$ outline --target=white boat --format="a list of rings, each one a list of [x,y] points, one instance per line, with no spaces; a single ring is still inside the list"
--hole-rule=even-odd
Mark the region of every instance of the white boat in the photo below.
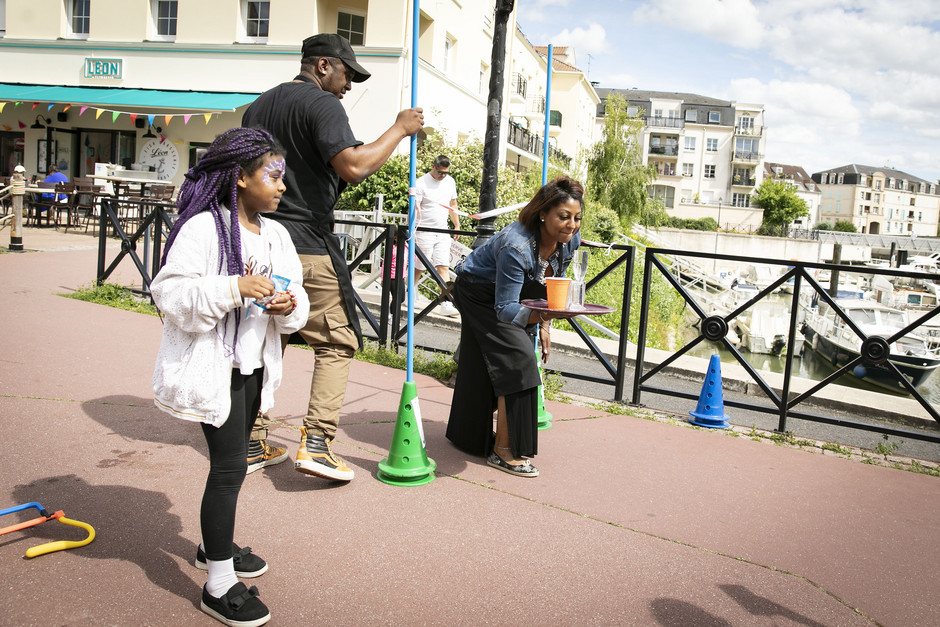
[[[735,330],[740,337],[742,347],[753,353],[780,356],[790,351],[796,356],[801,355],[804,342],[802,334],[796,333],[793,349],[788,348],[788,339],[790,322],[789,309],[781,304],[772,302],[758,302],[753,305],[735,319],[734,324]]]
[[[804,317],[801,330],[809,347],[823,357],[836,369],[859,357],[863,341],[824,300],[815,295],[810,299],[801,299],[801,311]],[[908,324],[905,312],[871,300],[855,299],[835,299],[835,303],[858,327],[869,338],[877,336],[886,339],[894,335]],[[908,334],[890,345],[888,361],[896,366],[913,387],[919,387],[940,365],[940,355],[930,347],[924,338],[918,335]],[[853,376],[877,386],[899,393],[907,393],[907,389],[902,385],[892,370],[884,365],[865,365],[860,363],[850,372]]]

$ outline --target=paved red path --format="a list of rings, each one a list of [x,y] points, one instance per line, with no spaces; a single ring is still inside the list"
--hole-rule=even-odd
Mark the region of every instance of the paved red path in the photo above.
[[[336,450],[356,469],[357,479],[340,486],[296,473],[288,462],[248,476],[242,493],[235,541],[252,546],[272,567],[256,583],[277,624],[574,625],[937,625],[940,551],[940,479],[706,431],[549,402],[554,426],[540,435],[539,478],[530,481],[503,474],[452,448],[443,436],[452,390],[431,378],[416,376],[429,454],[438,464],[436,480],[423,487],[395,488],[376,480],[377,463],[388,455],[404,373],[356,361],[353,367]],[[198,505],[207,466],[205,445],[197,427],[171,419],[152,407],[150,377],[161,330],[158,319],[58,297],[94,279],[94,243],[26,231],[25,247],[48,246],[48,252],[0,255],[0,339],[0,439],[6,446],[0,461],[0,509],[31,501],[94,525],[98,538],[85,547],[25,560],[26,548],[51,539],[80,538],[84,532],[53,522],[0,537],[0,625],[218,625],[198,610],[198,595],[206,575],[191,566],[199,536]],[[286,376],[273,413],[281,422],[271,439],[296,451],[313,360],[312,353],[293,347],[287,351]],[[34,511],[0,517],[0,527],[36,516]],[[131,262],[123,262],[122,276],[135,283]]]

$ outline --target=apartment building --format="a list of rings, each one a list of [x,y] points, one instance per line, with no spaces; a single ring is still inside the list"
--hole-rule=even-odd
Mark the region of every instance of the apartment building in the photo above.
[[[552,71],[551,94],[548,98],[548,46],[533,46],[517,26],[510,53],[510,69],[508,106],[509,122],[506,164],[519,170],[540,166],[543,158],[546,112],[548,116],[549,156],[577,175],[584,175],[584,153],[594,144],[596,131],[595,117],[600,98],[582,71],[576,67],[575,49],[566,46],[552,47]]]
[[[643,116],[642,149],[644,162],[655,165],[657,176],[651,187],[651,194],[663,201],[670,214],[682,217],[717,217],[716,207],[748,209],[751,204],[751,194],[761,182],[765,144],[764,105],[731,102],[692,94],[629,89],[597,88],[602,102],[598,107],[597,126],[603,130],[603,114],[606,98],[613,92],[626,99],[628,115]],[[749,211],[741,211],[742,216],[754,214]]]
[[[820,221],[826,222],[847,221],[853,223],[860,233],[920,236],[937,236],[940,219],[940,191],[937,184],[889,167],[879,168],[856,164],[844,166],[815,173],[811,177],[817,183],[821,193]]]
[[[764,180],[769,179],[785,181],[793,187],[797,196],[805,202],[809,213],[808,215],[797,219],[791,224],[791,228],[804,229],[813,229],[820,221],[820,210],[821,192],[816,183],[805,171],[801,166],[790,165],[768,162],[764,162]]]
[[[22,163],[30,174],[42,174],[54,162],[71,177],[92,174],[96,163],[150,166],[155,145],[164,164],[159,178],[178,184],[203,147],[222,131],[239,124],[244,110],[259,93],[298,74],[302,39],[317,32],[336,32],[348,38],[372,77],[366,83],[355,84],[343,101],[357,137],[367,142],[376,139],[411,102],[411,45],[412,3],[407,0],[93,0],[0,0],[0,64],[5,68],[0,83],[0,174],[7,175],[15,163]],[[418,104],[425,109],[426,133],[447,132],[450,138],[484,137],[494,22],[495,0],[443,0],[421,4],[419,32]],[[507,57],[499,155],[518,164],[517,155],[506,152],[510,134],[508,106],[517,29],[512,13],[507,28]],[[529,73],[532,85],[545,85],[545,61]],[[572,115],[570,125],[572,132],[584,124]],[[408,142],[402,142],[399,152],[408,152]]]

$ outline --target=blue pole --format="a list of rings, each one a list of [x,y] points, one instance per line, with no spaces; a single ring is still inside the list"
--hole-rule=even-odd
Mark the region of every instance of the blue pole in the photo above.
[[[547,184],[547,178],[549,159],[549,136],[551,96],[551,88],[553,65],[553,45],[549,43],[548,50],[546,98],[545,109],[545,118],[543,140],[543,151],[542,184],[543,186]]]
[[[415,252],[415,224],[416,216],[415,197],[413,193],[416,183],[417,134],[411,136],[410,146],[409,193],[408,282],[407,307],[407,353],[406,382],[413,382],[414,334],[414,299],[415,293],[414,274]],[[411,62],[412,60],[411,91],[411,108],[417,107],[417,83],[418,65],[420,0],[414,0],[413,5]]]

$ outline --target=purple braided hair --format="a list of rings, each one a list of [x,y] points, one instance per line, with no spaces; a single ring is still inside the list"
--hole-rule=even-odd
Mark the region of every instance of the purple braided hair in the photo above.
[[[166,263],[168,253],[179,231],[188,220],[202,211],[210,211],[214,217],[221,251],[219,268],[220,272],[225,268],[229,276],[235,275],[242,276],[244,272],[237,212],[237,181],[242,171],[251,176],[262,164],[266,154],[283,154],[283,150],[270,133],[260,128],[249,128],[237,127],[224,132],[216,138],[196,165],[187,172],[177,199],[178,217],[167,239],[161,263]],[[231,210],[229,224],[225,224],[222,209],[223,204]]]
[[[284,150],[272,135],[263,129],[238,127],[224,132],[216,138],[196,165],[187,172],[180,189],[177,201],[178,217],[167,239],[161,262],[165,264],[170,249],[183,225],[194,216],[204,211],[210,211],[214,218],[220,247],[219,273],[225,268],[227,276],[243,276],[245,271],[242,257],[237,207],[237,181],[242,171],[250,176],[260,168],[267,154],[284,155]],[[241,318],[236,315],[234,335],[230,349],[234,357]],[[225,223],[222,206],[226,204],[230,211],[229,224]]]

